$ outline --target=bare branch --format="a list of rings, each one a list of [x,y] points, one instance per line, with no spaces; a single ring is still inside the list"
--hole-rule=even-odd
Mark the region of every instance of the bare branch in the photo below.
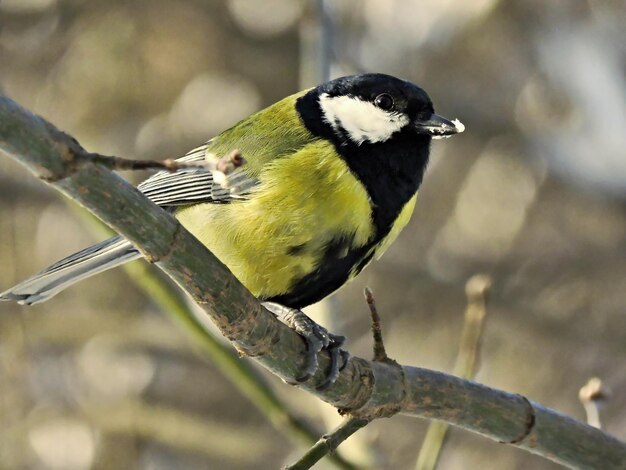
[[[148,260],[155,263],[186,290],[222,332],[244,354],[255,357],[259,363],[284,379],[295,376],[305,360],[305,344],[297,334],[274,318],[230,272],[227,268],[168,213],[151,202],[135,188],[103,166],[75,157],[86,153],[75,141],[43,120],[26,111],[7,98],[0,98],[0,152],[19,160],[35,175],[82,204],[135,245]],[[334,385],[322,391],[314,388],[324,381],[324,371],[329,367],[329,355],[324,351],[319,354],[320,369],[310,381],[299,386],[355,417],[371,419],[388,412],[390,406],[399,409],[403,414],[442,420],[483,435],[497,441],[512,444],[567,466],[582,468],[619,469],[626,460],[626,444],[597,429],[547,409],[519,395],[504,392],[435,371],[408,366],[399,366],[352,357]]]
[[[340,426],[330,433],[322,436],[311,449],[304,454],[298,461],[293,464],[284,467],[284,470],[306,470],[310,468],[325,456],[335,451],[340,444],[357,431],[367,425],[371,421],[368,419],[350,417],[342,422]]]
[[[75,156],[78,160],[82,159],[91,163],[99,164],[113,170],[142,170],[155,169],[175,172],[184,169],[194,168],[220,172],[226,175],[245,164],[245,160],[241,153],[238,149],[234,149],[232,152],[216,160],[205,159],[204,161],[184,161],[172,159],[158,160],[139,160],[129,159],[112,156],[107,156],[95,153],[80,153]]]
[[[465,379],[473,379],[476,373],[481,340],[487,311],[486,306],[486,297],[491,284],[491,279],[485,275],[474,275],[466,282],[467,307],[465,312],[463,328],[459,344],[459,349],[453,373]],[[416,470],[432,470],[436,468],[439,457],[445,441],[448,429],[448,424],[440,422],[431,422],[428,429],[418,456]]]
[[[370,310],[372,325],[371,326],[374,344],[373,346],[374,350],[374,361],[384,362],[389,360],[386,352],[382,335],[382,331],[380,319],[374,299],[373,293],[369,287],[366,287],[364,291],[366,301]]]
[[[579,398],[585,410],[587,417],[587,423],[592,426],[599,429],[602,429],[600,414],[600,406],[609,398],[610,394],[603,386],[602,382],[598,377],[593,377],[579,390]]]

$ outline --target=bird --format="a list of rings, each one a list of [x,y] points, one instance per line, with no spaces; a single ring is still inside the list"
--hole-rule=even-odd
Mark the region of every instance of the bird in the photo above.
[[[331,386],[344,364],[337,352],[345,337],[330,333],[304,314],[301,309],[325,298],[356,277],[372,260],[381,256],[409,222],[428,163],[432,139],[445,138],[464,131],[464,125],[436,114],[430,97],[422,88],[408,81],[378,72],[341,77],[292,95],[248,117],[177,160],[182,163],[199,165],[174,172],[160,170],[137,187],[151,201],[171,212],[188,231],[213,252],[266,307],[306,339],[308,359],[296,383],[308,380],[317,369],[317,352],[327,348],[333,359],[326,379],[318,388]],[[28,305],[43,302],[82,279],[141,257],[138,249],[118,235],[62,259],[32,277],[1,293],[0,298]]]

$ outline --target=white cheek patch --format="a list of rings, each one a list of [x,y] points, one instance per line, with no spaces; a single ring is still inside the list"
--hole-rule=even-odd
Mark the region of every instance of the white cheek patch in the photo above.
[[[406,115],[388,112],[379,108],[371,103],[354,97],[344,96],[331,97],[325,93],[320,95],[319,101],[323,114],[324,120],[332,126],[334,130],[343,129],[351,140],[358,145],[366,141],[372,143],[384,142],[409,123],[409,119]]]

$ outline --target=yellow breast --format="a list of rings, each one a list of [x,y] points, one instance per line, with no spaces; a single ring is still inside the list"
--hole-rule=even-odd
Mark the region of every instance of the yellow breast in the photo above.
[[[181,209],[175,214],[181,223],[215,254],[254,295],[265,298],[285,294],[293,283],[315,269],[320,254],[329,241],[342,236],[353,237],[353,245],[357,247],[365,245],[373,234],[370,203],[366,190],[336,154],[331,143],[320,140],[308,145],[291,156],[275,159],[264,167],[259,176],[260,186],[248,200],[226,204],[201,204]],[[390,233],[389,238],[395,238],[396,233]]]

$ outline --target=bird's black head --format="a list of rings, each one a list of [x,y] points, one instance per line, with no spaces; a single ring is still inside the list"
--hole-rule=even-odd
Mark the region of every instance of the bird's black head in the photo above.
[[[434,113],[433,104],[425,91],[412,83],[385,74],[363,74],[339,78],[321,85],[311,90],[297,100],[296,107],[307,129],[315,135],[333,142],[338,153],[366,188],[372,201],[374,222],[378,230],[378,236],[385,236],[402,207],[415,193],[420,185],[428,160],[431,139],[449,136],[464,131],[463,125],[457,121],[453,122]]]
[[[323,84],[313,89],[298,101],[298,109],[306,126],[316,135],[327,138],[342,146],[385,143],[401,133],[414,134],[421,142],[426,137],[445,137],[462,131],[464,127],[459,123],[450,121],[435,114],[431,100],[425,91],[412,83],[385,74],[364,74],[339,78]]]

